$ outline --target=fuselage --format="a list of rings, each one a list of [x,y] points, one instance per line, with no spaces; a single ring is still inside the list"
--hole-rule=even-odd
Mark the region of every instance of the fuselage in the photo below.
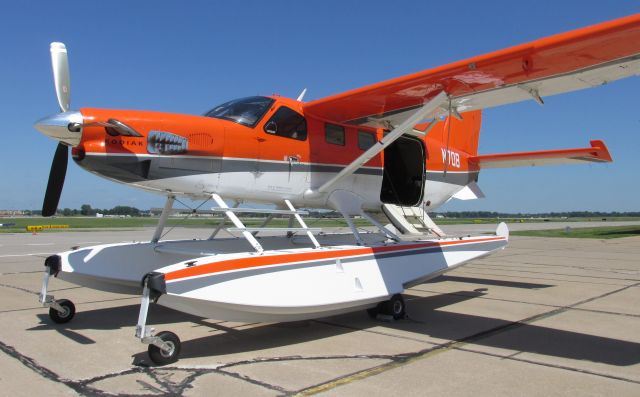
[[[446,119],[435,123],[425,132],[417,126],[413,134],[403,136],[325,194],[307,194],[328,180],[383,137],[385,129],[332,123],[304,113],[302,102],[275,96],[265,98],[269,107],[255,120],[234,120],[223,117],[199,116],[141,111],[97,109],[80,109],[84,122],[80,141],[72,150],[73,159],[81,167],[99,176],[135,187],[164,194],[169,193],[200,198],[216,193],[227,199],[256,202],[281,203],[283,199],[289,199],[298,206],[326,208],[331,206],[327,199],[334,190],[344,190],[359,196],[364,209],[378,209],[385,203],[413,206],[425,206],[429,211],[439,207],[470,182],[477,181],[479,169],[467,160],[475,154],[481,121],[480,111],[464,113],[462,120]],[[101,124],[115,121],[133,130],[134,135]]]

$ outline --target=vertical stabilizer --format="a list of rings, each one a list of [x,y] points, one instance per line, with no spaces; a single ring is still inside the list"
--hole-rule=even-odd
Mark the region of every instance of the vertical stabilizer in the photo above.
[[[482,116],[480,110],[461,113],[462,121],[453,116],[449,117],[444,120],[437,123],[428,134],[429,138],[442,142],[443,147],[447,146],[451,149],[453,149],[467,153],[471,155],[477,155]],[[449,134],[449,122],[451,123]]]

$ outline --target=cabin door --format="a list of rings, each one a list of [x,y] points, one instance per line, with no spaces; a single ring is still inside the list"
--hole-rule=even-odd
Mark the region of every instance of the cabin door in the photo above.
[[[388,204],[393,204],[401,206],[414,206],[419,205],[423,197],[425,178],[425,149],[424,144],[421,140],[414,137],[406,136],[402,136],[390,145],[384,151],[384,168],[382,185],[380,197],[381,202]]]

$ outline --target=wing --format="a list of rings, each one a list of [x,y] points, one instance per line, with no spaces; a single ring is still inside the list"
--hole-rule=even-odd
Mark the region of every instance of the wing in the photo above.
[[[590,141],[591,147],[587,148],[566,149],[529,152],[522,152],[480,155],[469,158],[470,166],[475,166],[480,169],[491,168],[502,168],[524,166],[534,166],[564,164],[573,164],[589,162],[611,162],[612,158],[604,142],[597,140]]]
[[[368,86],[310,102],[304,105],[305,113],[323,119],[341,123],[386,128],[400,124],[425,103],[443,91],[449,96],[454,113],[485,108],[532,99],[542,103],[544,97],[600,85],[629,76],[640,75],[640,13],[630,16],[538,40],[528,43]],[[441,114],[447,111],[441,106]]]

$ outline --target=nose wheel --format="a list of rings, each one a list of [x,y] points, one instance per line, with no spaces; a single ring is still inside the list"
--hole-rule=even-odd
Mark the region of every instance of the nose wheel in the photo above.
[[[64,299],[54,301],[57,307],[50,303],[49,315],[52,320],[56,323],[61,324],[69,322],[75,315],[75,305],[70,300]]]
[[[69,299],[64,299],[56,300],[53,295],[47,295],[50,276],[57,276],[61,268],[60,259],[58,255],[49,256],[45,261],[45,270],[42,283],[41,292],[39,296],[39,302],[45,307],[49,307],[49,315],[53,322],[60,324],[69,322],[74,317],[76,312],[75,305]]]
[[[162,342],[157,344],[150,344],[148,348],[148,353],[151,360],[158,365],[165,365],[174,363],[178,360],[181,348],[181,343],[177,335],[168,331],[163,331],[154,336]],[[164,346],[160,348],[158,345]]]

